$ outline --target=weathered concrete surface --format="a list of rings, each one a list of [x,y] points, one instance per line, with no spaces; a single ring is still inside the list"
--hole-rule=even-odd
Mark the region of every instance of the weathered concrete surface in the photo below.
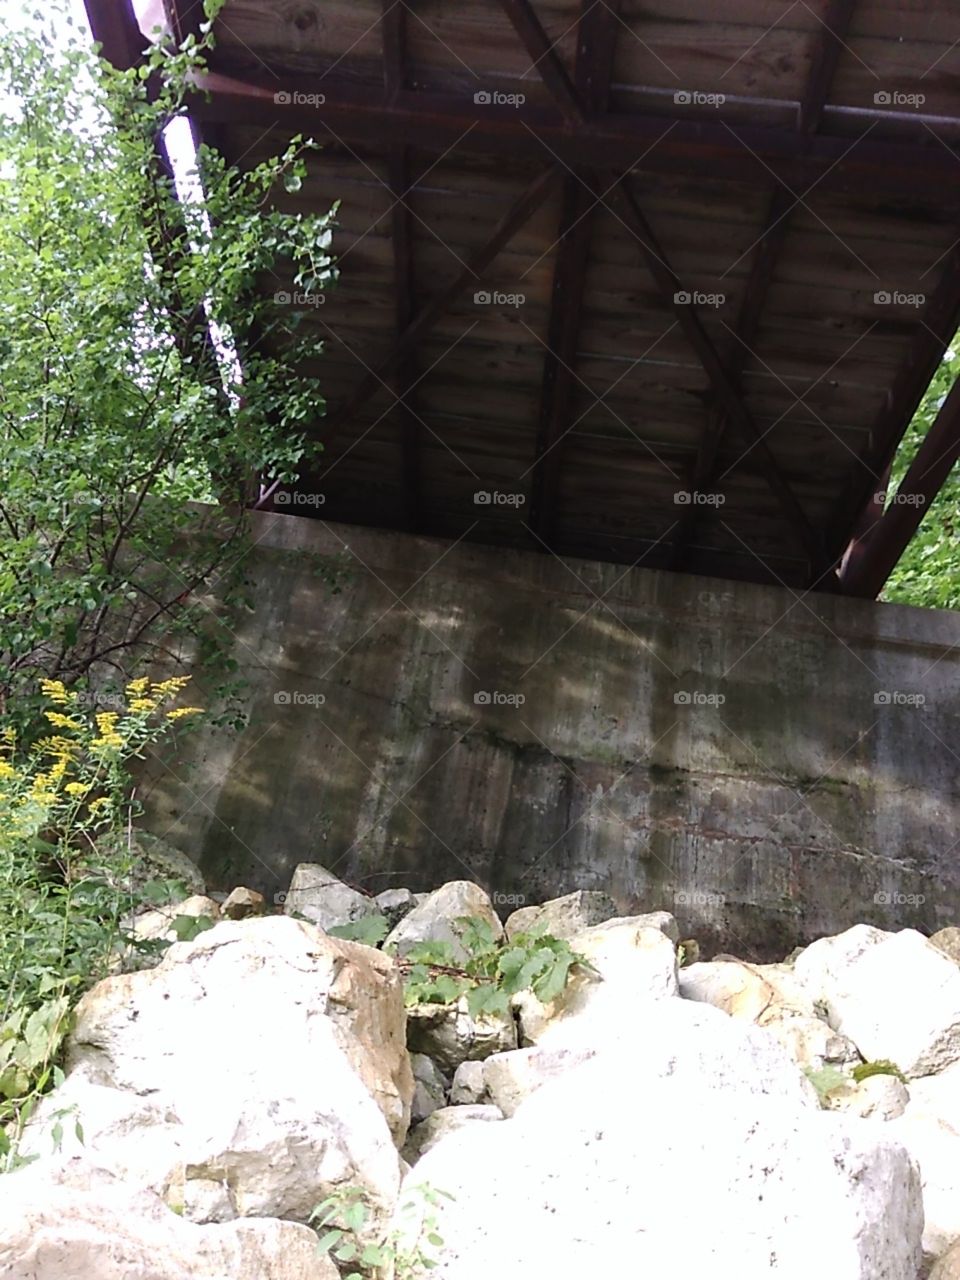
[[[234,737],[203,730],[192,768],[159,773],[147,816],[150,829],[198,857],[212,889],[243,883],[273,896],[284,889],[297,862],[319,862],[371,893],[402,884],[423,891],[451,879],[475,879],[490,891],[502,912],[579,888],[609,891],[624,912],[669,909],[705,945],[765,959],[859,921],[933,929],[960,920],[957,722],[960,694],[960,617],[721,581],[398,535],[277,515],[262,515],[248,566],[257,607],[241,621],[233,653],[250,683],[248,731]],[[343,578],[334,595],[316,573],[318,557]]]

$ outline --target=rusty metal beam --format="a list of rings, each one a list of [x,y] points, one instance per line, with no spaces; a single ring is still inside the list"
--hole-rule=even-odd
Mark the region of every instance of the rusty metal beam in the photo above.
[[[840,590],[845,594],[875,599],[880,592],[960,456],[960,379],[945,400],[898,489],[897,494],[862,542],[853,546],[839,575]]]

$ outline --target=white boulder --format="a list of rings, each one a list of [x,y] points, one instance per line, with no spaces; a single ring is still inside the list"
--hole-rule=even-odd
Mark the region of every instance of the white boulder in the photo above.
[[[289,916],[302,917],[326,930],[351,923],[366,915],[379,914],[374,900],[349,886],[320,864],[303,863],[297,866],[284,899],[284,913]]]
[[[534,929],[560,939],[568,939],[584,929],[611,919],[617,916],[616,904],[607,894],[597,891],[580,890],[538,905],[520,907],[507,918],[504,927],[508,940]]]
[[[425,1054],[450,1076],[466,1061],[479,1061],[494,1053],[517,1048],[517,1026],[511,1013],[492,1013],[473,1016],[469,1011],[466,997],[462,996],[453,1004],[423,1003],[410,1006],[407,1011],[407,1042],[411,1052]]]
[[[428,941],[443,941],[451,945],[455,962],[466,961],[467,954],[460,939],[460,930],[455,921],[464,917],[477,917],[487,922],[498,940],[503,936],[502,926],[488,895],[480,886],[470,881],[454,881],[444,885],[429,895],[401,920],[384,941],[384,950],[395,950],[401,957],[418,943]]]
[[[402,1150],[403,1157],[409,1165],[414,1165],[421,1156],[451,1134],[476,1124],[504,1120],[503,1112],[496,1105],[465,1105],[442,1108],[436,1111],[412,1129]]]
[[[831,1026],[854,1042],[865,1060],[890,1059],[908,1078],[932,1074],[960,1060],[960,967],[914,929],[890,934],[861,924],[838,936],[821,939],[805,949],[795,960],[795,972],[813,998],[823,1003]]]

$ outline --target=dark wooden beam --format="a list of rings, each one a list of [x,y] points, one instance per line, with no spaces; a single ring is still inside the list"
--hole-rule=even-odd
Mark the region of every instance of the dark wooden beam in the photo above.
[[[102,45],[101,56],[119,70],[127,70],[139,64],[149,41],[140,31],[132,0],[83,0],[94,41]]]
[[[515,156],[586,167],[768,185],[772,174],[795,191],[817,184],[819,191],[844,191],[928,202],[938,208],[960,208],[960,185],[955,181],[960,144],[945,143],[922,129],[910,141],[881,141],[819,135],[809,139],[784,129],[630,113],[608,113],[576,125],[553,109],[475,104],[462,96],[424,91],[401,91],[392,102],[328,75],[323,82],[324,103],[297,102],[294,90],[316,95],[316,85],[308,80],[284,80],[291,100],[283,105],[275,102],[275,86],[249,83],[211,72],[201,77],[189,107],[198,120],[235,125],[249,124],[324,137],[325,126],[335,135],[382,152],[395,145],[419,146],[437,155],[449,146],[468,154]]]
[[[564,180],[558,238],[554,265],[553,286],[541,394],[535,460],[531,475],[530,525],[537,535],[549,545],[554,535],[562,439],[572,419],[577,380],[574,372],[594,210],[597,201],[592,176],[586,172]]]
[[[390,352],[373,371],[363,378],[350,399],[327,420],[328,429],[334,429],[352,418],[366,402],[379,392],[451,305],[468,287],[479,281],[492,262],[543,202],[558,180],[559,175],[554,167],[538,174],[517,198],[498,223],[486,242],[475,251],[453,281],[426,304],[408,325]]]
[[[529,0],[500,0],[501,4],[530,56],[539,75],[549,89],[565,118],[574,122],[582,121],[584,115],[582,103],[571,79]]]
[[[598,199],[595,175],[589,170],[580,170],[565,179],[562,196],[540,403],[535,459],[531,475],[530,526],[541,541],[551,545],[554,538],[561,457],[561,442],[573,419],[576,388],[575,364],[594,212]],[[619,0],[581,0],[575,71],[577,97],[589,114],[608,110]]]
[[[750,353],[756,340],[774,274],[786,241],[796,200],[787,188],[777,187],[771,196],[764,219],[764,230],[755,250],[750,274],[736,323],[736,338],[731,345],[727,359],[727,370],[739,385]],[[828,0],[816,37],[807,85],[798,110],[797,127],[801,137],[811,138],[819,126],[857,0]],[[715,481],[717,467],[716,462],[730,420],[723,407],[713,406],[709,411],[699,449],[690,473],[690,490],[708,489]],[[699,510],[691,503],[676,526],[674,541],[674,567],[682,568],[699,518]]]
[[[744,403],[737,387],[724,365],[692,304],[675,301],[675,295],[684,291],[681,281],[670,265],[627,180],[623,179],[618,185],[625,210],[637,234],[642,255],[665,303],[674,314],[682,330],[694,349],[724,409],[747,443],[748,451],[755,451],[759,465],[770,487],[777,496],[792,527],[798,536],[814,568],[820,565],[822,554],[821,540],[809,522],[796,496],[783,475],[761,432]]]
[[[840,590],[845,594],[875,599],[880,592],[960,456],[960,380],[953,386],[898,489],[897,494],[860,546],[853,546],[839,575]]]
[[[901,440],[950,343],[960,327],[960,248],[959,244],[948,254],[940,280],[924,311],[907,356],[900,367],[871,432],[869,449],[854,464],[828,531],[827,551],[833,563],[839,563],[848,551],[851,537],[859,530],[868,526],[876,492],[889,469]]]
[[[391,150],[387,160],[388,182],[392,203],[390,218],[393,259],[395,334],[398,342],[415,318],[415,293],[412,215],[406,202],[411,172],[408,147]],[[420,452],[419,423],[414,404],[410,400],[417,377],[417,362],[412,351],[402,358],[390,385],[397,398],[396,413],[400,433],[401,471],[407,526],[412,532],[417,529],[420,505]],[[406,65],[406,12],[403,0],[382,0],[383,10],[381,25],[385,92],[392,99],[405,87]]]

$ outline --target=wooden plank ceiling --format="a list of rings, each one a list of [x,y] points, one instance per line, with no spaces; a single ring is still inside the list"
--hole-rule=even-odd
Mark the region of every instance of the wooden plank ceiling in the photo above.
[[[335,239],[341,279],[308,320],[327,339],[320,374],[329,409],[311,428],[324,443],[323,464],[299,485],[324,493],[323,518],[620,562],[828,590],[846,589],[836,570],[852,538],[870,528],[891,456],[960,318],[960,6],[952,0],[737,0],[722,6],[679,0],[229,0],[218,21],[207,97],[194,99],[191,114],[207,140],[240,166],[254,165],[299,130],[323,144],[300,191],[276,196],[289,209],[340,208]],[[121,48],[131,0],[87,0],[91,17]],[[197,0],[166,0],[169,22],[183,35],[202,17]]]

